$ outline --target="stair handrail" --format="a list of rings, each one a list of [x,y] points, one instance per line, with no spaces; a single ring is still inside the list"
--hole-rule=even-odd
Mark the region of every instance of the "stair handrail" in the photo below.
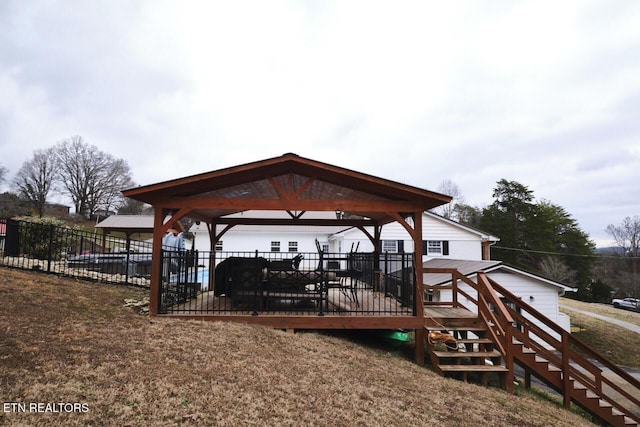
[[[464,307],[464,305],[459,302],[458,295],[459,293],[475,305],[479,305],[477,299],[470,295],[458,286],[458,279],[462,280],[475,290],[477,291],[477,284],[472,281],[462,274],[455,268],[440,268],[428,267],[423,270],[423,274],[446,274],[451,276],[451,285],[446,285],[440,284],[432,285],[424,284],[423,287],[425,291],[438,290],[452,290],[452,300],[454,307]],[[429,302],[425,300],[425,305],[447,305],[447,302]]]
[[[569,333],[505,288],[482,272],[477,272],[478,284],[454,268],[425,268],[424,273],[451,274],[451,285],[424,285],[424,290],[452,289],[453,306],[465,306],[457,300],[460,293],[468,300],[477,306],[479,315],[486,325],[491,336],[501,352],[513,379],[514,347],[514,339],[543,356],[546,361],[563,371],[561,390],[565,407],[569,408],[571,401],[571,381],[576,381],[636,422],[640,422],[640,418],[617,399],[607,394],[602,388],[603,383],[635,405],[640,407],[640,400],[626,391],[604,375],[601,369],[571,348],[570,344],[605,366],[614,374],[628,385],[638,390],[640,395],[640,382],[618,366]],[[554,337],[529,319],[504,303],[498,294],[560,336],[560,340]],[[478,298],[473,298],[457,285],[460,280],[477,292]],[[559,356],[531,337],[532,333],[561,355]],[[594,379],[589,378],[589,373]]]
[[[602,370],[595,365],[588,359],[571,349],[570,345],[577,347],[591,358],[596,360],[620,378],[625,380],[627,384],[638,390],[636,396],[640,396],[640,382],[621,368],[577,338],[572,336],[565,330],[506,289],[491,278],[487,278],[493,289],[528,314],[548,327],[562,338],[558,340],[521,314],[511,308],[507,308],[516,319],[517,323],[526,327],[521,331],[514,327],[514,337],[520,340],[538,353],[544,354],[544,358],[569,374],[563,376],[564,380],[563,395],[566,407],[570,401],[570,391],[569,382],[571,378],[576,379],[591,391],[595,393],[631,418],[639,422],[640,418],[623,405],[619,400],[606,394],[602,388],[603,382],[634,404],[640,407],[640,399],[632,395],[603,374]],[[556,356],[537,341],[530,337],[531,332],[561,353],[561,357]],[[575,364],[595,376],[593,381],[582,372],[570,364]]]
[[[424,285],[424,290],[451,288],[454,307],[465,307],[458,299],[458,293],[478,307],[478,314],[487,328],[492,340],[497,346],[504,359],[505,366],[508,370],[508,378],[506,382],[507,391],[513,392],[514,365],[513,352],[510,344],[512,340],[512,327],[513,319],[508,310],[493,289],[484,272],[478,273],[478,284],[470,279],[455,268],[425,268],[423,273],[442,274],[451,274],[451,285]],[[459,281],[463,282],[477,293],[476,299],[457,285]],[[493,311],[490,306],[494,307]]]
[[[558,332],[563,338],[557,340],[524,316],[510,308],[518,326],[524,330],[514,329],[513,337],[524,345],[542,356],[546,362],[559,368],[564,372],[568,372],[571,374],[563,376],[563,398],[566,407],[570,405],[570,383],[571,377],[598,394],[602,394],[602,382],[608,383],[601,370],[579,354],[574,352],[568,345],[570,338],[565,330]],[[542,345],[538,341],[531,338],[529,334],[535,334],[541,340],[549,343],[552,348],[559,352],[561,356],[557,356],[554,352]],[[622,394],[626,394],[623,389],[618,390],[614,382],[609,385]],[[571,362],[580,366],[586,373],[572,367]]]
[[[484,272],[478,272],[476,290],[478,294],[478,312],[482,314],[483,321],[488,328],[494,340],[500,348],[505,364],[505,366],[508,370],[507,391],[512,392],[514,388],[513,382],[514,374],[514,356],[512,346],[513,339],[512,334],[513,330],[512,326],[514,321],[508,309],[493,288]],[[474,282],[469,279],[469,282]]]

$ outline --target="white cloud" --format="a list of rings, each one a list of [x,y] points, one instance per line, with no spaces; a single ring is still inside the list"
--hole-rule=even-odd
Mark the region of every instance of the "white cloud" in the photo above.
[[[490,204],[492,189],[500,178],[520,181],[541,197],[564,206],[595,239],[607,239],[603,228],[639,211],[637,121],[640,104],[640,61],[635,53],[640,46],[640,4],[634,1],[502,2],[448,2],[331,1],[327,2],[109,1],[7,1],[0,3],[0,71],[0,162],[14,173],[33,152],[77,133],[106,152],[130,161],[137,183],[146,184],[292,152],[327,162],[434,190],[447,177],[458,184],[469,204]]]

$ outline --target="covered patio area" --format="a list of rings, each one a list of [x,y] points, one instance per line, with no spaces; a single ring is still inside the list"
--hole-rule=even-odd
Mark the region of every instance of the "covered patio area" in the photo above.
[[[150,204],[154,208],[153,248],[149,314],[187,318],[241,321],[288,329],[415,329],[417,342],[423,342],[424,331],[422,245],[422,212],[451,201],[448,196],[288,153],[278,157],[122,191],[125,196]],[[373,244],[374,252],[369,254],[324,253],[321,247],[316,254],[305,254],[299,264],[285,257],[297,254],[248,252],[243,254],[223,254],[215,251],[217,242],[236,225],[338,226],[359,229]],[[177,261],[183,256],[162,250],[162,237],[175,222],[186,216],[206,224],[210,234],[211,252],[197,255],[199,259],[184,264],[195,268],[182,268],[172,274],[166,267],[175,256]],[[392,270],[385,266],[380,237],[382,226],[395,221],[399,222],[412,238],[415,250],[413,254],[403,254],[402,265]],[[249,211],[280,211],[287,214],[282,218],[229,215]],[[389,273],[399,271],[404,288],[389,286]],[[311,212],[335,212],[330,218],[314,218]],[[416,347],[416,360],[423,361],[422,346]],[[206,265],[207,275],[197,273],[198,265]],[[350,255],[359,257],[357,269]],[[171,299],[170,293],[178,294],[178,298]]]

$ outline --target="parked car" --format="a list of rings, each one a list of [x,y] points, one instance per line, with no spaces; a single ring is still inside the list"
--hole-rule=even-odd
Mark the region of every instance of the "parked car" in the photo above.
[[[625,298],[623,299],[612,299],[612,305],[616,308],[627,309],[636,311],[640,311],[640,299],[632,298]]]

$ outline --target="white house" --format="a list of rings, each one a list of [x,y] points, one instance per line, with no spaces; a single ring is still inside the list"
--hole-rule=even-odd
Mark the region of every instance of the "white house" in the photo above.
[[[423,212],[423,258],[425,267],[439,267],[454,268],[473,279],[478,271],[484,271],[494,280],[566,330],[570,328],[569,317],[559,311],[558,298],[566,292],[576,290],[564,285],[503,264],[499,261],[490,261],[490,246],[499,241],[497,237],[430,212]],[[321,245],[323,250],[331,253],[366,252],[373,252],[373,244],[361,230],[354,228],[312,226],[306,227],[237,225],[226,232],[217,243],[216,250],[228,253],[259,251],[264,252],[283,252],[300,253],[316,251],[316,239]],[[401,224],[395,222],[383,226],[380,233],[383,252],[414,252],[413,243],[408,233]],[[210,251],[210,242],[208,230],[203,224],[196,224],[189,230],[195,235],[195,248],[202,251]],[[451,276],[426,274],[424,283],[433,285],[444,284],[451,280]],[[444,301],[450,297],[450,290],[432,294],[430,298]],[[307,212],[305,217],[312,217],[336,215],[332,212]],[[283,218],[281,210],[270,213],[275,218]],[[249,211],[233,215],[251,217],[252,213]],[[217,233],[223,231],[219,226]],[[469,302],[468,307],[475,309]],[[372,235],[374,230],[367,230]]]
[[[268,226],[246,225],[236,225],[224,234],[216,243],[216,252],[234,253],[258,251],[263,252],[302,253],[317,252],[316,239],[321,245],[323,250],[329,252],[342,253],[340,245],[330,241],[330,237],[344,229],[344,227],[330,226],[298,226],[276,225]],[[195,223],[189,230],[194,236],[194,249],[201,251],[210,251],[211,247],[209,231],[205,223]],[[260,211],[260,217],[265,218],[279,219],[286,218],[287,213],[280,211]],[[308,212],[304,214],[304,218],[327,218],[332,215],[335,220],[335,212]],[[243,217],[250,218],[255,214],[249,210],[224,217],[229,218]],[[216,233],[220,233],[224,230],[224,226],[218,226]],[[367,238],[363,234],[361,238]]]
[[[489,247],[500,240],[498,238],[479,230],[461,224],[430,212],[424,212],[422,220],[423,224],[423,260],[439,257],[468,260],[490,259]],[[382,252],[414,252],[413,242],[408,233],[401,224],[395,222],[383,226],[381,232]],[[373,245],[360,230],[351,228],[328,237],[330,241],[335,242],[332,246],[345,248],[349,250],[353,245],[359,245],[360,251],[373,251]]]
[[[245,251],[274,252],[316,252],[315,240],[318,240],[326,251],[334,253],[347,253],[356,249],[360,252],[373,252],[373,244],[361,230],[355,228],[312,226],[314,227],[288,226],[266,226],[237,225],[224,234],[217,244],[216,250],[227,252]],[[436,257],[471,260],[489,259],[489,247],[500,239],[482,231],[463,225],[430,212],[424,212],[423,217],[423,236],[427,239],[423,243],[424,261]],[[395,222],[383,226],[381,232],[382,252],[414,252],[412,240],[406,230],[399,223]],[[195,249],[206,251],[211,250],[208,230],[204,224],[196,224],[189,230],[195,235]],[[306,212],[304,218],[319,218],[333,216],[334,212]],[[252,212],[248,211],[228,216],[232,217],[245,216],[251,218]],[[283,211],[268,212],[274,219],[282,217]],[[222,227],[218,226],[217,232],[222,231]],[[367,231],[373,235],[372,230]]]
[[[570,320],[569,316],[559,311],[559,298],[566,292],[575,292],[576,289],[504,264],[500,261],[479,260],[481,261],[435,258],[424,262],[424,268],[454,268],[472,280],[477,281],[477,273],[481,271],[485,272],[487,276],[502,286],[518,298],[531,306],[546,317],[567,331],[570,331]],[[447,274],[434,274],[426,273],[424,277],[424,285],[443,285],[451,283],[451,276]],[[435,290],[426,296],[430,301],[451,301],[451,290]],[[473,312],[477,310],[476,305],[460,295],[458,301]],[[457,286],[475,299],[478,295],[467,285],[460,281]],[[538,324],[541,328],[557,338],[558,336],[545,326]],[[508,304],[508,300],[503,301]]]

